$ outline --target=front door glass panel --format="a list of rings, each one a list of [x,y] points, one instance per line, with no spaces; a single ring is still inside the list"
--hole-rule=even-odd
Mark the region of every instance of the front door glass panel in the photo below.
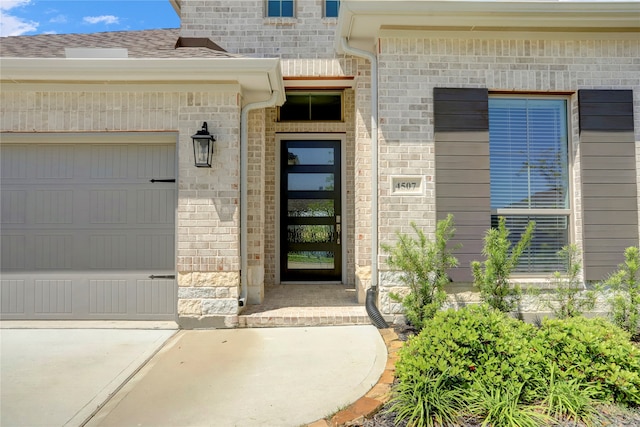
[[[289,199],[287,202],[287,213],[289,217],[333,217],[335,214],[335,205],[334,200],[330,199]]]
[[[340,141],[318,140],[283,140],[281,146],[281,209],[280,240],[281,244],[280,265],[282,281],[335,281],[341,279],[341,229],[340,216],[341,204]]]
[[[335,185],[334,182],[336,177],[331,173],[288,173],[288,190],[297,191],[318,191],[333,190]]]

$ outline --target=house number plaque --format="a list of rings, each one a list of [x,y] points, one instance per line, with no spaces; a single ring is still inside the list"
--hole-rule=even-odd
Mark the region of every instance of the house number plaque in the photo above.
[[[391,190],[391,194],[396,195],[423,195],[423,176],[391,176],[391,182],[392,187]]]

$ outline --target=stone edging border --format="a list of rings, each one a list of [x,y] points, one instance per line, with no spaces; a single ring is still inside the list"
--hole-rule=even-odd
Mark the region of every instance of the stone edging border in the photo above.
[[[375,415],[385,403],[389,401],[390,397],[391,387],[395,377],[395,364],[398,357],[397,353],[404,343],[400,341],[393,328],[388,328],[379,330],[387,348],[387,362],[384,370],[376,385],[372,387],[369,392],[346,408],[338,412],[329,419],[321,419],[307,425],[306,427],[344,427],[358,425],[371,416]]]

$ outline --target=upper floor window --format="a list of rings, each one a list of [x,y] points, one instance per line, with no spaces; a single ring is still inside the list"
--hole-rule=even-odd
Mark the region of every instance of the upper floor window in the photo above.
[[[510,240],[517,243],[529,220],[536,221],[536,226],[531,244],[514,271],[525,273],[544,273],[564,270],[564,266],[557,255],[558,250],[569,243],[569,219],[570,215],[567,113],[567,100],[560,98],[532,98],[492,97],[489,101],[490,169],[490,185],[492,218],[492,226],[497,225],[499,215],[505,217],[507,227],[510,231]]]
[[[329,91],[325,92],[321,91],[312,92],[300,91],[291,91],[286,93],[286,102],[279,108],[278,121],[338,121],[343,120],[342,96],[342,92]]]
[[[325,0],[325,17],[337,17],[338,15],[340,4],[340,0]]]
[[[294,17],[294,0],[267,0],[267,17]]]

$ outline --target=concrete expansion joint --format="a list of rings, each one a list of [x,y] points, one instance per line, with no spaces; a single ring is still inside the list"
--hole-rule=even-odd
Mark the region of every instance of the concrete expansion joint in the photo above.
[[[362,397],[344,409],[341,410],[331,417],[318,420],[305,426],[308,427],[346,427],[358,425],[374,415],[381,409],[384,404],[388,402],[391,396],[391,389],[395,376],[395,365],[397,358],[397,352],[403,346],[403,342],[399,339],[393,328],[389,328],[379,330],[387,348],[387,362],[384,370],[377,383]]]

